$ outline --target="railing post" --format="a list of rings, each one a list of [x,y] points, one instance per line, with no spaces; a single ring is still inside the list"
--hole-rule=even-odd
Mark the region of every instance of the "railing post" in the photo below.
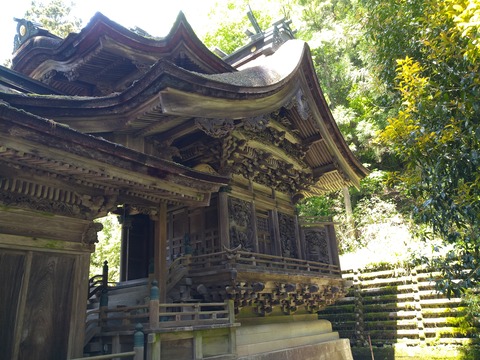
[[[103,328],[106,326],[107,319],[108,299],[108,289],[106,288],[102,288],[101,291],[99,308],[100,312],[99,313],[100,327]]]
[[[134,337],[134,350],[135,354],[134,356],[134,360],[143,360],[144,358],[144,339],[143,326],[139,323],[138,323],[135,328]]]
[[[229,324],[234,324],[235,320],[235,311],[234,300],[230,299],[231,300],[227,300],[226,306],[228,310],[229,322]]]
[[[200,316],[200,305],[199,303],[195,303],[194,306],[194,322],[197,323],[199,322]]]
[[[105,290],[108,286],[108,273],[109,271],[108,262],[106,259],[104,262],[102,276],[102,285]]]
[[[152,280],[152,285],[150,291],[149,314],[149,319],[150,329],[154,329],[159,327],[159,291],[158,284],[156,280],[154,280],[153,282]]]

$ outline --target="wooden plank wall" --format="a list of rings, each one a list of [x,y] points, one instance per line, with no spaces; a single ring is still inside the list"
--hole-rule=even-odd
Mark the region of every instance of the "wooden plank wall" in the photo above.
[[[0,249],[0,347],[1,351],[0,358],[11,359],[27,359],[32,360],[39,359],[67,359],[71,326],[74,288],[79,286],[75,281],[76,256],[50,252],[39,252],[8,249]]]
[[[26,253],[12,251],[8,252],[0,252],[0,347],[2,353],[0,359],[3,355],[5,359],[14,359],[14,352],[15,326],[17,311],[17,306],[19,302],[22,283],[21,279],[24,277],[25,269]]]

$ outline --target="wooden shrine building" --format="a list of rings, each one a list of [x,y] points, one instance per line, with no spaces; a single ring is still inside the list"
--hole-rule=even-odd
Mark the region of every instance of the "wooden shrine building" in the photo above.
[[[287,22],[281,21],[254,35],[248,45],[221,59],[205,47],[180,13],[169,35],[159,40],[131,31],[97,13],[84,29],[61,39],[25,20],[18,20],[12,69],[0,67],[0,348],[5,359],[66,359],[131,350],[135,323],[143,323],[146,359],[276,359],[280,351],[297,359],[348,358],[349,346],[333,332],[328,322],[317,320],[316,311],[344,294],[332,219],[302,219],[296,215],[295,205],[300,199],[358,184],[367,171],[350,152],[329,110],[318,83],[307,44],[294,38]],[[89,301],[89,260],[102,226],[93,221],[111,212],[119,215],[122,227],[121,281],[116,287],[104,285]],[[102,301],[87,312],[87,303],[97,295]]]

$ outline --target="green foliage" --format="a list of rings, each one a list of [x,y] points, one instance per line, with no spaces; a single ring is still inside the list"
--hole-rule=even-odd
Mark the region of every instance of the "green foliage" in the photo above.
[[[247,44],[250,40],[246,33],[246,29],[255,34],[255,31],[247,15],[250,7],[261,29],[266,30],[273,22],[282,18],[290,18],[293,2],[289,0],[276,1],[272,0],[254,1],[243,0],[237,1],[233,0],[216,2],[216,4],[208,16],[214,20],[216,26],[205,33],[203,39],[204,43],[210,48],[218,48],[228,54]]]
[[[103,226],[103,230],[98,235],[99,241],[96,245],[95,252],[91,255],[90,266],[90,277],[101,274],[102,272],[104,261],[108,261],[109,271],[109,282],[115,282],[119,281],[120,276],[120,263],[121,241],[121,228],[116,215],[109,215],[96,221],[100,222]]]
[[[302,19],[306,25],[299,33],[299,37],[307,40],[310,46],[317,75],[323,91],[342,132],[351,149],[363,163],[372,165],[376,168],[382,168],[382,159],[389,150],[374,141],[377,132],[385,126],[389,108],[384,84],[378,80],[375,69],[370,64],[372,49],[370,44],[366,42],[363,24],[363,19],[367,11],[359,1],[329,0],[299,1],[302,8]]]
[[[477,290],[469,289],[465,291],[463,297],[463,301],[465,305],[465,316],[466,316],[470,326],[478,326],[480,317],[480,295]],[[477,336],[479,335],[477,332]]]
[[[61,0],[39,1],[33,0],[31,3],[31,8],[25,12],[25,18],[34,22],[39,23],[46,29],[50,31],[50,32],[63,38],[72,32],[78,32],[82,24],[81,20],[69,15],[74,5],[73,1],[69,4]]]
[[[334,207],[334,203],[333,199],[326,196],[318,196],[314,197],[310,197],[303,200],[297,204],[297,209],[299,216],[306,217],[316,217],[333,216],[335,211]]]
[[[368,16],[363,20],[366,30],[366,34],[372,43],[372,50],[371,59],[380,76],[384,81],[389,90],[393,91],[394,85],[396,60],[403,58],[407,55],[414,57],[420,53],[420,43],[417,34],[419,22],[427,6],[428,1],[420,0],[399,1],[379,0],[362,0],[365,7],[369,9]]]
[[[417,202],[414,210],[415,220],[432,226],[433,232],[456,247],[448,257],[460,259],[451,264],[437,262],[444,273],[444,280],[439,287],[448,293],[458,293],[462,287],[477,286],[480,276],[480,259],[478,255],[480,243],[480,141],[479,123],[480,119],[480,106],[478,100],[480,93],[479,63],[480,49],[478,38],[480,31],[480,4],[479,0],[449,1],[423,0],[402,2],[393,10],[387,7],[387,1],[376,1],[377,27],[373,26],[378,53],[385,60],[384,66],[392,68],[396,61],[396,88],[399,100],[399,110],[382,133],[380,139],[387,146],[391,146],[405,164],[399,179]],[[391,73],[385,72],[385,79],[391,79]],[[401,37],[408,40],[411,44],[403,44]],[[403,14],[402,19],[398,20],[398,14]],[[399,20],[405,27],[400,27]],[[388,24],[395,26],[389,29]]]

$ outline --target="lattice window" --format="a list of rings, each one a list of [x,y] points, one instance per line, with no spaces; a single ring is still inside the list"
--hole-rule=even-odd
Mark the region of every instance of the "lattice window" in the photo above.
[[[261,212],[257,211],[256,216],[257,230],[258,244],[260,253],[269,254],[274,254],[274,247],[272,242],[271,229],[271,225],[270,218],[268,212]]]

